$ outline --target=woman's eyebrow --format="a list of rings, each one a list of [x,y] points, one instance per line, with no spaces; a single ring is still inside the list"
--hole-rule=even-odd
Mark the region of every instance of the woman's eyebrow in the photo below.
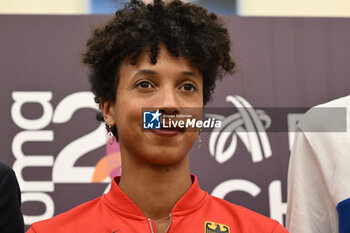
[[[155,71],[144,69],[140,70],[133,76],[142,75],[154,75],[157,73]]]
[[[181,72],[181,75],[188,76],[198,79],[199,78],[194,72],[188,71],[185,71]]]
[[[141,69],[143,70],[139,70],[134,76],[135,77],[139,75],[156,75],[157,73],[156,71],[145,69]],[[196,75],[197,74],[191,71],[183,71],[179,73],[182,74],[180,75],[192,77],[197,79],[200,78]]]

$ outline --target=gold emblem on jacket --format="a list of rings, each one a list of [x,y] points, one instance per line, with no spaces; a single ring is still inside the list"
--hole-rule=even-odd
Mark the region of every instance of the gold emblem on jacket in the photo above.
[[[206,221],[205,224],[205,229],[204,233],[230,233],[230,228],[227,226],[223,224],[216,223],[214,222]]]

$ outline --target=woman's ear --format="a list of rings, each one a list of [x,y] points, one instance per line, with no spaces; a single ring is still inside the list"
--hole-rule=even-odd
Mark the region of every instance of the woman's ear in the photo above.
[[[102,98],[100,98],[100,106],[103,116],[105,123],[109,126],[114,126],[115,124],[115,122],[113,114],[112,106],[110,101],[107,101]]]

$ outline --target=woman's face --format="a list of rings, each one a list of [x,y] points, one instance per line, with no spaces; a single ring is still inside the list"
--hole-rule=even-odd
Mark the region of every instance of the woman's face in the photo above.
[[[203,83],[202,76],[197,68],[193,67],[186,58],[172,56],[164,46],[161,46],[157,59],[157,64],[150,64],[148,54],[142,53],[137,61],[137,65],[131,65],[130,60],[126,59],[121,63],[119,71],[119,80],[115,103],[104,103],[102,107],[104,114],[106,123],[110,125],[116,125],[118,130],[118,135],[122,153],[125,152],[147,163],[163,165],[168,165],[176,163],[182,160],[188,153],[195,141],[198,134],[196,131],[184,131],[177,130],[169,131],[161,130],[157,131],[147,130],[143,130],[142,125],[143,124],[142,113],[143,108],[149,108],[166,112],[167,114],[182,113],[181,108],[203,108]]]

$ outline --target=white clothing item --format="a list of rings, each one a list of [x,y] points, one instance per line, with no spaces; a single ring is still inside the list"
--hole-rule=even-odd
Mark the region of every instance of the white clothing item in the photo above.
[[[288,197],[287,214],[286,218],[287,222],[287,228],[290,233],[341,233],[350,232],[350,122],[350,95],[315,107],[345,107],[346,116],[343,114],[331,119],[325,114],[321,116],[315,116],[312,109],[306,113],[298,124],[290,159],[288,175]],[[334,128],[334,121],[339,123],[343,122],[343,129],[347,132],[314,132],[320,129],[320,131],[331,124]]]

